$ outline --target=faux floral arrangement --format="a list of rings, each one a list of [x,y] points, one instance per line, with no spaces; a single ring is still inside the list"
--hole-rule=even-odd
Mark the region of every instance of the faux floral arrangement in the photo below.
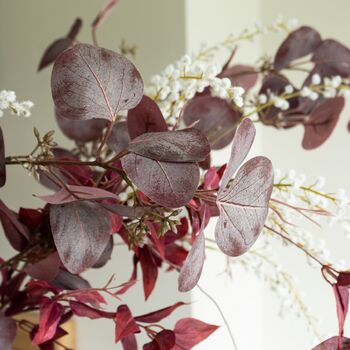
[[[228,264],[240,264],[249,270],[259,269],[264,262],[270,270],[259,273],[277,293],[291,295],[282,303],[282,308],[292,305],[315,331],[313,321],[301,297],[293,289],[292,277],[280,269],[269,253],[269,242],[275,238],[304,252],[311,262],[319,265],[323,278],[334,289],[339,325],[339,334],[322,342],[314,350],[350,350],[350,340],[342,335],[348,309],[350,273],[330,260],[326,250],[313,242],[312,235],[297,224],[302,218],[319,225],[337,221],[349,234],[350,219],[346,211],[349,201],[343,189],[331,194],[323,191],[324,179],[320,178],[308,186],[304,177],[291,171],[285,176],[274,170],[269,159],[259,156],[245,161],[255,137],[255,122],[280,129],[302,125],[305,129],[302,146],[309,150],[321,146],[334,130],[350,90],[350,50],[335,40],[323,38],[311,27],[290,28],[291,23],[280,20],[266,28],[258,26],[251,31],[245,30],[238,36],[230,36],[221,44],[204,48],[196,55],[186,55],[156,76],[144,87],[142,78],[134,65],[125,55],[133,54],[134,49],[123,45],[123,55],[98,46],[96,31],[118,1],[111,0],[100,12],[92,25],[93,45],[80,43],[76,40],[83,22],[77,19],[66,37],[58,39],[45,51],[38,70],[53,64],[51,85],[57,123],[62,132],[77,145],[72,151],[56,146],[53,131],[42,134],[35,128],[36,146],[26,156],[9,156],[5,151],[3,134],[0,128],[0,186],[6,185],[6,166],[20,165],[54,194],[39,197],[46,203],[41,209],[20,208],[16,213],[0,201],[0,217],[6,238],[18,253],[6,261],[0,259],[0,350],[10,350],[18,328],[26,330],[33,343],[46,350],[58,345],[67,350],[60,340],[66,333],[61,326],[71,317],[106,318],[115,323],[115,341],[120,342],[125,350],[138,350],[137,335],[144,331],[150,340],[142,347],[146,350],[189,350],[216,331],[218,327],[192,318],[181,318],[172,330],[162,327],[161,321],[186,303],[181,302],[147,314],[135,316],[129,306],[121,303],[116,310],[108,309],[107,298],[118,299],[137,283],[141,267],[145,300],[153,292],[160,267],[179,271],[179,291],[188,292],[198,284],[205,261],[205,250],[218,248],[229,257]],[[113,275],[104,287],[92,286],[79,275],[87,269],[103,267],[110,259],[116,239],[125,244],[133,254],[133,273],[129,280],[116,286]],[[264,57],[256,66],[233,64],[237,43],[272,31],[286,31],[288,35],[272,58]],[[18,102],[14,92],[3,90],[0,94],[0,117],[7,109],[16,115],[26,117],[31,115],[32,101]],[[232,152],[227,164],[217,167],[211,165],[211,151],[227,147],[232,142]],[[290,70],[299,70],[305,75],[301,85],[293,84],[287,76]],[[39,325],[20,318],[23,313],[40,310]],[[221,66],[214,64],[216,52],[226,49],[230,58]],[[216,218],[215,241],[204,234],[210,218]],[[234,350],[239,348],[223,315],[223,321],[230,333]]]

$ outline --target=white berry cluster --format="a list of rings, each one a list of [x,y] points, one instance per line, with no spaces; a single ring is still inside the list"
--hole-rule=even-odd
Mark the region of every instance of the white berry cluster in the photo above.
[[[343,266],[343,261],[337,262],[331,261],[329,252],[324,241],[320,239],[315,240],[313,235],[307,230],[301,227],[306,223],[298,225],[306,215],[312,221],[322,226],[328,225],[331,226],[337,223],[343,230],[348,238],[350,238],[350,227],[349,198],[344,189],[340,189],[333,193],[328,193],[323,190],[326,180],[322,177],[317,178],[311,185],[306,185],[306,177],[302,174],[298,174],[293,170],[289,171],[286,175],[282,175],[281,171],[275,170],[275,183],[272,198],[288,204],[287,206],[272,201],[275,211],[270,211],[268,218],[268,225],[279,231],[283,231],[289,234],[294,242],[300,244],[315,256],[325,263],[332,265],[339,268]],[[303,214],[294,208],[303,209]]]
[[[21,102],[17,101],[16,95],[14,91],[5,90],[1,90],[0,93],[0,116],[1,118],[4,114],[4,110],[10,110],[13,115],[16,115],[22,117],[29,117],[31,114],[31,109],[34,105],[35,104],[31,101],[25,101]]]
[[[220,71],[219,67],[215,64],[210,63],[205,61],[195,60],[189,55],[184,55],[181,59],[173,64],[168,65],[162,73],[153,77],[150,83],[146,88],[146,94],[157,102],[161,110],[169,125],[174,125],[182,110],[185,104],[197,94],[203,92],[208,86],[214,95],[219,96],[232,102],[239,107],[243,107],[243,98],[244,90],[240,87],[233,87],[230,80],[226,78],[217,78]]]

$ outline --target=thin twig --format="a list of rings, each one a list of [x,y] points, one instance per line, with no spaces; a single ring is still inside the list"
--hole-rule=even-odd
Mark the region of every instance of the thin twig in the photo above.
[[[233,345],[235,350],[238,350],[238,348],[234,337],[232,331],[226,318],[224,314],[219,305],[214,298],[205,291],[201,286],[197,284],[197,288],[213,303],[219,312],[224,322],[231,339]]]

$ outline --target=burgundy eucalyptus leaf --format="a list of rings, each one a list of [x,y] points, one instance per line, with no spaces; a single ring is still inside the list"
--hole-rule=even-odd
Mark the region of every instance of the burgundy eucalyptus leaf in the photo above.
[[[132,334],[138,333],[142,332],[141,331],[139,327],[136,323],[132,315],[130,310],[127,305],[120,305],[117,310],[115,320],[116,324],[115,335],[115,341],[116,343],[120,341],[122,339]]]
[[[328,39],[323,41],[321,45],[317,49],[312,57],[312,61],[318,65],[328,65],[328,67],[337,67],[338,71],[338,74],[344,77],[348,76],[350,73],[350,49],[337,41],[332,39]]]
[[[52,74],[51,84],[53,97],[56,108],[66,117],[75,120],[87,120],[97,118],[114,121],[121,110],[127,110],[135,107],[139,102],[143,95],[143,83],[140,74],[131,62],[123,56],[109,50],[85,44],[78,44],[63,53],[55,62]]]
[[[255,157],[244,164],[239,170],[234,180],[227,188],[221,186],[217,199],[217,204],[220,211],[220,216],[217,223],[215,231],[216,242],[221,250],[226,254],[230,256],[239,256],[246,252],[255,242],[262,230],[268,213],[269,202],[273,186],[273,169],[270,160],[264,157]]]
[[[229,182],[232,178],[237,170],[243,162],[247,156],[255,139],[256,131],[255,127],[253,123],[250,119],[245,119],[240,125],[235,135],[233,140],[231,152],[230,159],[222,178],[221,191],[225,189]]]
[[[110,149],[114,151],[117,154],[126,149],[129,143],[130,139],[127,123],[125,122],[120,122],[115,124],[109,137],[107,143]]]
[[[236,127],[239,124],[241,113],[233,109],[228,102],[218,97],[206,96],[202,96],[193,99],[185,106],[183,114],[183,119],[186,125],[191,125],[196,122],[199,121],[194,127],[202,132],[207,138],[211,146],[211,148],[215,150],[223,148],[230,143],[235,133]]]
[[[156,335],[152,341],[152,342],[148,343],[143,346],[143,350],[172,350],[175,345],[175,334],[174,332],[170,330],[164,329]]]
[[[238,64],[227,68],[219,75],[222,79],[223,77],[229,78],[233,86],[239,86],[243,88],[247,91],[254,87],[257,82],[259,76],[256,70],[253,66]]]
[[[209,221],[210,217],[209,207],[204,206],[201,214],[202,218],[200,230],[190,251],[180,271],[178,282],[178,288],[180,292],[187,292],[194,288],[197,284],[199,280],[202,273],[203,268],[205,259],[205,241],[204,230],[206,226]]]
[[[96,268],[100,268],[106,265],[107,263],[111,258],[112,252],[113,252],[114,244],[113,236],[111,236],[107,245],[103,252],[96,263],[91,267]]]
[[[57,328],[60,322],[60,320],[64,312],[64,307],[57,302],[46,297],[43,297],[40,306],[40,319],[39,328],[32,342],[35,346],[41,344],[50,340],[55,336]]]
[[[71,274],[70,272],[66,271],[60,270],[58,274],[54,280],[50,282],[51,285],[57,288],[68,290],[87,289],[91,288],[91,286],[89,282],[80,276],[78,275]]]
[[[339,342],[339,338],[336,336],[326,340],[312,349],[313,350],[339,350],[339,348],[338,346],[340,342],[341,350],[350,350],[350,339],[345,337],[342,337]]]
[[[23,270],[33,278],[47,281],[51,281],[55,279],[58,274],[61,263],[59,256],[57,252],[51,254],[47,257],[34,264],[28,266]]]
[[[17,328],[16,321],[9,317],[6,317],[4,314],[0,313],[0,349],[3,350],[10,350],[12,349],[12,345],[15,339],[17,332]]]
[[[186,349],[190,349],[201,342],[207,338],[215,331],[220,327],[208,324],[199,320],[192,318],[185,318],[180,320],[176,324],[174,330],[176,338],[176,345],[178,350]]]
[[[173,208],[180,207],[188,203],[193,197],[199,182],[199,168],[197,164],[193,163],[185,163],[161,162],[131,153],[122,158],[122,165],[124,170],[129,177],[142,192],[155,202],[166,207]]]
[[[128,150],[131,152],[144,157],[150,158],[154,160],[166,162],[198,162],[204,160],[210,152],[210,146],[207,139],[199,130],[191,128],[177,131],[157,132],[149,132],[141,135],[135,138],[129,143]]]
[[[75,186],[67,185],[66,188],[61,188],[61,190],[57,192],[52,195],[40,196],[38,197],[47,203],[56,205],[69,203],[80,200],[95,200],[110,199],[119,200],[118,196],[112,193],[95,187],[79,186]]]
[[[275,106],[271,106],[265,109],[259,113],[260,120],[266,125],[272,125],[278,127],[289,128],[297,124],[294,119],[287,120],[289,115],[293,116],[303,114],[303,110],[299,111],[299,104],[300,98],[295,97],[288,100],[290,107],[287,111],[283,111]],[[276,73],[271,73],[263,79],[262,86],[260,90],[259,94],[263,94],[268,95],[270,92],[277,96],[285,93],[285,87],[288,85],[292,85],[291,83],[284,75]]]
[[[134,108],[128,111],[127,122],[129,132],[132,139],[145,133],[150,132],[163,132],[168,131],[168,127],[160,109],[156,103],[151,99],[145,95],[144,95],[140,103]]]
[[[179,285],[179,292],[187,292],[194,288],[197,284],[200,278],[203,268],[205,257],[205,237],[203,232],[200,232],[197,236],[195,241],[190,252],[187,257],[185,262],[181,269],[178,281]]]
[[[337,98],[328,99],[326,100],[314,110],[312,112],[310,116],[304,124],[304,135],[302,143],[304,149],[309,150],[314,149],[322,145],[329,137],[335,128],[345,104],[345,101],[343,97],[335,97]]]
[[[105,21],[110,14],[114,7],[114,6],[118,4],[119,0],[107,0],[105,4],[99,12],[92,24],[93,30],[94,31],[96,31],[99,26]]]
[[[67,37],[73,40],[77,40],[76,39],[81,30],[83,23],[82,19],[80,18],[76,18],[75,21],[71,27],[67,35]]]
[[[139,256],[143,277],[143,284],[145,299],[147,300],[150,295],[155,287],[158,276],[158,267],[154,257],[147,246],[139,250]]]
[[[305,56],[311,53],[321,44],[322,40],[320,34],[314,29],[310,27],[304,26],[299,28],[291,33],[289,35],[281,45],[276,54],[274,62],[274,67],[278,70],[288,67],[291,62],[297,59]]]
[[[338,322],[339,333],[339,337],[342,337],[344,332],[344,326],[348,311],[349,305],[349,288],[346,286],[338,286],[337,284],[333,284],[333,289],[336,301],[336,306]]]
[[[75,315],[79,317],[86,317],[92,319],[92,320],[97,319],[103,318],[110,319],[114,319],[116,314],[117,313],[108,312],[94,308],[79,302],[72,301],[71,300],[69,304],[71,309],[74,314]]]
[[[147,323],[155,323],[159,322],[170,315],[173,312],[179,307],[180,307],[187,304],[183,302],[178,302],[170,306],[150,313],[135,317],[134,319],[138,322]]]
[[[76,120],[72,118],[63,117],[65,116],[55,107],[55,115],[57,123],[62,132],[66,136],[70,139],[80,142],[87,142],[94,141],[102,137],[103,130],[107,125],[107,121],[102,119],[80,120]]]
[[[132,334],[128,336],[123,338],[121,341],[122,345],[124,350],[138,350],[137,342],[136,338],[134,334]]]
[[[92,266],[98,261],[102,253],[105,249],[109,241],[111,232],[111,223],[108,211],[96,203],[84,201],[78,201],[69,203],[57,205],[51,205],[50,210],[50,220],[52,233],[56,247],[62,262],[69,272],[75,274],[79,273]]]
[[[5,147],[3,133],[1,126],[0,129],[0,188],[4,186],[6,182],[6,173],[5,154]]]
[[[0,199],[0,220],[2,224],[5,235],[11,245],[15,250],[20,251],[24,249],[30,239],[29,229],[25,226],[18,220],[18,215],[7,207]]]

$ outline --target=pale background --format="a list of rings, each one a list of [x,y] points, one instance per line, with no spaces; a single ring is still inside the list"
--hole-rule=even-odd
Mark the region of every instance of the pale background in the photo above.
[[[184,53],[196,51],[202,41],[212,44],[223,39],[231,32],[236,33],[258,21],[268,25],[281,13],[287,18],[296,16],[302,24],[314,25],[326,37],[335,37],[350,46],[348,19],[350,4],[349,0],[300,0],[288,1],[266,0],[122,0],[120,4],[99,32],[100,44],[111,49],[116,49],[123,39],[138,46],[136,64],[142,73],[145,80]],[[22,154],[33,146],[32,128],[35,124],[42,132],[55,128],[49,87],[50,69],[37,75],[36,68],[42,51],[53,39],[65,34],[76,16],[80,16],[86,21],[80,40],[90,40],[89,25],[105,0],[0,0],[0,89],[14,89],[20,99],[32,99],[36,104],[32,117],[26,120],[8,116],[0,120],[5,135],[8,154]],[[232,282],[217,276],[223,269],[223,257],[211,254],[206,265],[201,284],[218,301],[230,322],[240,350],[308,350],[315,344],[311,335],[307,333],[304,320],[292,317],[282,320],[277,316],[279,304],[274,294],[253,276],[239,271]],[[350,191],[348,156],[350,141],[345,125],[350,114],[348,109],[344,114],[335,133],[320,150],[309,152],[303,151],[300,146],[302,128],[279,133],[272,129],[260,128],[254,152],[269,156],[277,167],[284,170],[295,169],[306,174],[311,180],[321,174],[327,178],[327,185],[330,190],[343,187]],[[223,324],[216,310],[198,290],[188,295],[176,294],[176,274],[161,275],[157,289],[145,306],[142,300],[142,292],[140,288],[129,293],[125,300],[136,314],[169,305],[178,300],[193,301],[192,306],[179,310],[167,324],[172,325],[176,319],[189,313],[208,322]],[[284,263],[299,279],[298,285],[304,292],[314,314],[321,322],[319,329],[321,333],[335,335],[337,326],[331,290],[321,279],[318,271],[305,267],[305,262],[301,254],[283,250],[281,254]],[[19,168],[11,168],[5,189],[0,190],[0,198],[15,210],[20,206],[41,206],[40,202],[32,197],[33,193],[40,194],[46,192]],[[108,349],[121,349],[120,345],[113,345],[113,323],[100,321],[79,320],[79,350]],[[95,286],[102,285],[112,273],[116,273],[120,283],[129,276],[130,254],[120,249],[116,249],[113,260],[105,269],[88,273]],[[253,43],[243,43],[236,60],[254,63],[260,55],[276,47],[282,36],[273,33]],[[219,331],[197,348],[201,350],[207,350],[215,348],[233,349],[223,326]],[[337,232],[331,232],[330,246],[334,255],[340,258],[347,258],[348,250]],[[7,243],[1,240],[0,255],[6,258],[11,254]],[[227,161],[228,151],[217,153],[216,163]],[[56,136],[58,143],[67,142],[58,131]]]

